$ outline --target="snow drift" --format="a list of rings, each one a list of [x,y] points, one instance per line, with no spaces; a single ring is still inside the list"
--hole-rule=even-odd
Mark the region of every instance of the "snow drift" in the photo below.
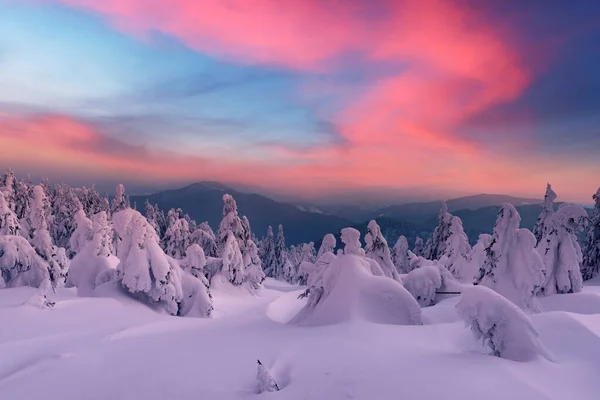
[[[329,325],[354,320],[363,320],[383,324],[410,325],[422,325],[420,307],[410,293],[404,289],[400,283],[390,278],[372,275],[370,263],[363,257],[352,254],[338,255],[325,270],[323,277],[323,294],[315,305],[310,304],[301,310],[291,323],[307,326]]]

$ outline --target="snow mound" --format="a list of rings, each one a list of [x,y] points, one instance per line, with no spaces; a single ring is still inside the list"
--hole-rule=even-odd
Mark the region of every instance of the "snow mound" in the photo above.
[[[291,323],[306,326],[315,326],[330,325],[355,320],[362,320],[382,324],[409,325],[422,325],[420,307],[410,293],[398,282],[386,277],[374,276],[371,272],[370,263],[363,257],[351,254],[347,254],[336,257],[324,272],[323,281],[324,293],[315,306],[308,305],[298,313]]]
[[[459,314],[471,329],[476,339],[481,339],[491,350],[492,355],[516,361],[530,361],[540,355],[550,360],[552,359],[547,352],[540,341],[538,333],[528,316],[518,307],[507,299],[489,288],[481,286],[475,286],[464,290],[461,299],[456,307]]]
[[[440,300],[454,295],[440,294],[439,292],[451,293],[460,292],[464,286],[458,282],[446,268],[440,265],[425,265],[421,267],[413,270],[402,278],[404,286],[413,296],[422,307],[428,307],[438,303]]]

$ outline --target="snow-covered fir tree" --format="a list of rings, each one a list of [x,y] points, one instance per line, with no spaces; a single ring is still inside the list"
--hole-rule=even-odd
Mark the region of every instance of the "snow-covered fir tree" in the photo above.
[[[581,266],[581,270],[583,279],[586,280],[592,279],[600,273],[600,187],[597,192],[592,196],[595,203],[594,209],[589,224],[585,242],[583,248],[583,258]]]
[[[13,211],[9,206],[5,198],[4,192],[0,191],[0,235],[20,235],[20,223],[18,219]]]
[[[204,223],[199,224],[197,229],[193,232],[190,239],[191,243],[195,243],[199,244],[202,248],[206,257],[211,257],[215,258],[219,256],[219,253],[214,234],[207,222],[202,222]]]
[[[243,283],[245,275],[244,261],[239,247],[239,243],[233,232],[229,232],[227,239],[223,247],[222,254],[222,265],[223,263],[222,272],[227,280],[234,285],[240,285]]]
[[[15,211],[15,186],[16,178],[13,170],[9,168],[3,175],[0,184],[0,190],[3,194],[8,207],[10,210]]]
[[[242,252],[246,236],[245,226],[239,215],[236,202],[232,196],[226,193],[223,197],[223,218],[221,221],[216,237],[217,246],[221,254],[223,253],[226,244],[229,239],[230,233],[233,235],[238,242],[238,246]]]
[[[577,235],[587,227],[588,217],[587,212],[580,206],[564,204],[551,215],[551,219],[544,222],[543,234],[537,248],[544,262],[546,275],[546,280],[540,294],[549,295],[559,293],[571,293],[580,292],[583,287],[583,280],[581,275],[580,266],[582,259],[582,254]]]
[[[49,264],[49,277],[52,283],[56,287],[61,285],[65,282],[68,267],[62,258],[57,247],[53,245],[48,228],[46,217],[49,209],[49,205],[42,187],[38,185],[34,187],[30,213],[27,219],[28,220],[30,240],[31,244],[41,258]]]
[[[158,215],[159,209],[150,203],[148,199],[146,199],[145,204],[145,212],[144,216],[150,225],[155,230],[158,235],[159,239],[162,239],[163,235],[161,231],[162,231],[159,221],[158,222],[159,217]],[[164,219],[164,212],[163,217]]]
[[[258,254],[258,249],[254,241],[250,239],[246,244],[246,250],[243,255],[245,270],[245,281],[249,284],[252,289],[258,289],[266,277],[263,271],[261,260]]]
[[[331,252],[329,253],[334,253],[336,246],[336,239],[334,235],[332,234],[326,234],[323,239],[321,245],[317,254],[317,260],[322,254],[326,253]]]
[[[534,227],[532,231],[536,238],[538,245],[546,233],[547,235],[547,230],[550,229],[552,217],[554,213],[554,202],[557,197],[556,193],[552,189],[550,184],[548,182],[545,195],[543,203],[541,205],[542,210]]]
[[[493,232],[492,242],[486,250],[486,258],[475,280],[475,284],[479,284],[489,287],[505,297],[524,310],[539,311],[539,306],[536,296],[545,283],[544,266],[541,256],[535,249],[536,242],[535,237],[531,231],[519,227],[521,219],[513,204],[506,203],[501,206]]]
[[[94,232],[93,231],[93,224],[91,220],[86,216],[84,210],[78,210],[75,215],[75,229],[69,240],[69,248],[72,255],[73,256],[81,252],[88,242],[92,240]]]
[[[382,234],[379,226],[375,220],[371,220],[368,225],[367,229],[367,233],[365,236],[365,244],[366,242],[365,252],[366,256],[376,261],[384,272],[385,276],[398,280],[398,274],[391,258],[390,250],[386,241]]]
[[[258,360],[257,380],[258,384],[258,393],[271,392],[279,391],[280,388],[269,370],[262,364],[260,360]]]
[[[14,180],[14,211],[18,219],[22,219],[27,218],[30,212],[31,203],[31,199],[33,195],[33,187],[32,183],[28,180]],[[49,207],[45,210],[47,218],[49,216],[50,208],[49,210]]]
[[[315,254],[314,242],[304,243],[298,247],[299,251],[298,252],[296,268],[296,280],[298,284],[303,285],[307,285],[308,275],[308,271],[306,271],[306,268],[302,269],[302,265],[307,263],[315,265],[314,264],[316,261],[316,252]]]
[[[111,214],[113,214],[123,210],[131,208],[129,197],[125,193],[125,188],[123,184],[118,184],[116,188],[115,195],[110,205]]]
[[[181,267],[185,270],[190,272],[194,276],[200,279],[208,288],[209,282],[206,276],[206,271],[207,261],[203,250],[201,246],[195,243],[186,248],[186,257],[182,260],[180,262]]]
[[[391,252],[392,260],[399,274],[405,274],[411,272],[411,265],[408,254],[409,248],[408,241],[405,236],[400,236],[396,243]]]
[[[42,282],[50,278],[49,272],[50,268],[49,264],[39,256],[29,242],[23,237],[15,235],[2,235],[0,238],[0,288],[24,286],[39,287]]]
[[[285,238],[283,228],[283,227],[280,223],[278,230],[277,238],[275,242],[274,252],[275,258],[275,271],[274,275],[276,279],[284,280],[288,282],[292,282],[294,278],[294,269],[292,263],[288,260],[285,242]]]
[[[51,204],[52,212],[51,210],[52,217],[49,222],[49,230],[54,243],[57,247],[62,247],[70,251],[69,246],[69,240],[75,229],[75,216],[79,210],[83,210],[83,206],[72,188],[64,184],[59,184],[54,188],[53,197]]]
[[[421,237],[417,236],[415,240],[415,244],[412,252],[416,255],[416,256],[421,257],[423,256],[424,250],[425,245],[423,240]]]
[[[267,277],[276,277],[276,266],[275,245],[275,241],[272,227],[270,225],[268,228],[266,237],[261,241],[261,247],[259,251],[259,255],[261,259],[264,272]]]
[[[167,229],[162,239],[163,248],[166,254],[176,259],[183,259],[186,255],[186,250],[191,244],[191,234],[188,221],[184,218],[179,218],[172,223]]]
[[[439,260],[444,254],[446,249],[445,247],[450,234],[451,221],[453,216],[448,211],[447,204],[443,202],[438,217],[438,224],[432,235],[428,240],[423,251],[423,257],[430,260]]]
[[[451,220],[450,233],[445,245],[445,251],[443,257],[445,267],[451,272],[454,277],[461,279],[466,279],[465,272],[468,276],[468,272],[463,270],[468,267],[470,260],[471,247],[469,243],[468,237],[464,231],[461,219],[454,215]]]
[[[97,191],[94,186],[87,188],[85,186],[81,188],[74,189],[74,191],[82,205],[83,209],[87,215],[94,215],[102,211],[110,212],[110,205],[107,197],[102,197]]]

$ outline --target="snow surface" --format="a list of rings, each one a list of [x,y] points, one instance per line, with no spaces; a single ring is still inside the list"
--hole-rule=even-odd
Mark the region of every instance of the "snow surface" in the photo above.
[[[366,400],[428,399],[544,400],[596,400],[600,391],[600,286],[585,286],[582,293],[549,296],[541,299],[543,312],[529,317],[545,348],[553,355],[554,362],[540,357],[528,362],[516,362],[487,355],[489,350],[474,339],[454,309],[460,297],[449,298],[423,310],[424,326],[388,325],[359,320],[318,327],[300,327],[286,322],[307,300],[294,300],[305,288],[267,279],[262,290],[254,294],[240,286],[211,287],[215,309],[212,318],[181,318],[158,313],[126,295],[114,285],[101,285],[95,294],[109,297],[77,297],[75,289],[59,288],[54,298],[56,305],[51,309],[41,309],[24,304],[38,289],[23,287],[0,290],[0,398],[8,400],[33,399],[58,400],[161,400],[170,399],[187,400],[280,399],[284,400],[325,399],[330,400],[353,399]],[[278,392],[257,394],[257,358],[265,365],[281,388]]]

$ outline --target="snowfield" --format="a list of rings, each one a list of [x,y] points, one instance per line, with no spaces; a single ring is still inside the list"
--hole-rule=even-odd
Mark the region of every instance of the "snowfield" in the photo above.
[[[296,298],[305,289],[268,279],[262,289],[255,295],[241,287],[218,285],[211,289],[215,309],[212,318],[182,318],[162,314],[132,299],[113,284],[105,284],[96,289],[97,297],[77,297],[76,289],[58,289],[55,309],[41,309],[23,304],[35,294],[37,289],[23,287],[0,290],[0,399],[5,400],[35,399],[59,400],[273,399],[297,400],[316,399],[484,399],[497,400],[597,399],[600,392],[600,286],[586,286],[582,293],[557,295],[540,298],[542,313],[529,316],[553,362],[541,356],[527,362],[517,362],[488,355],[489,349],[476,341],[457,313],[455,306],[460,297],[449,298],[422,310],[424,326],[371,323],[361,318],[324,326],[304,327],[288,323],[307,302]],[[281,388],[279,392],[257,394],[257,358],[267,367]]]

